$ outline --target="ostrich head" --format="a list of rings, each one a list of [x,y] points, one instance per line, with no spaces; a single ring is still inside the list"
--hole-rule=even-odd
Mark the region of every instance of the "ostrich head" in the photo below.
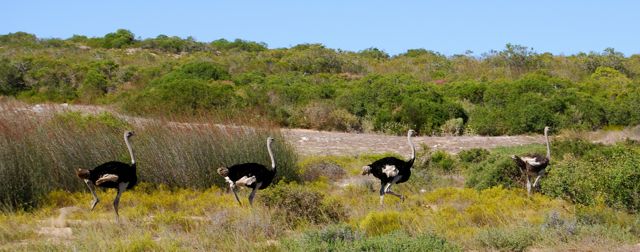
[[[270,136],[267,138],[267,142],[269,145],[273,143],[274,142],[274,138]]]
[[[549,126],[545,126],[544,131],[545,134],[547,134],[550,129],[550,127]]]
[[[229,172],[228,168],[224,167],[219,167],[217,170],[217,172],[220,176],[225,177],[227,177],[229,173]]]
[[[125,138],[131,138],[129,137],[134,136],[134,132],[132,131],[126,131],[124,134]]]
[[[76,172],[77,176],[82,179],[89,179],[90,174],[89,170],[85,169],[78,168]]]
[[[367,175],[371,173],[371,167],[369,166],[363,166],[362,169],[362,175]]]
[[[516,160],[519,158],[515,155],[513,155],[512,154],[511,159]]]
[[[415,136],[416,135],[416,131],[412,130],[414,129],[409,129],[408,131],[408,135],[411,136]]]

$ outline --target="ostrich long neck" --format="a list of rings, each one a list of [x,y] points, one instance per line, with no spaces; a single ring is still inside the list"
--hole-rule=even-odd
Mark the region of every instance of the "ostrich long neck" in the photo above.
[[[415,155],[416,149],[415,151],[415,146],[412,141],[411,138],[411,134],[410,131],[407,135],[407,139],[412,151],[411,155],[410,162],[413,162],[415,159]]]
[[[269,154],[271,160],[271,164],[272,170],[275,170],[276,168],[275,160],[271,149],[271,144],[269,141],[267,144],[268,155]]]
[[[132,165],[136,163],[133,150],[132,149],[131,145],[127,136],[125,136],[125,142],[127,146],[131,159],[131,163]]]
[[[549,138],[548,135],[547,130],[545,130],[544,134],[545,136],[546,142],[547,154],[546,152],[546,157],[549,161],[551,159],[550,146]]]

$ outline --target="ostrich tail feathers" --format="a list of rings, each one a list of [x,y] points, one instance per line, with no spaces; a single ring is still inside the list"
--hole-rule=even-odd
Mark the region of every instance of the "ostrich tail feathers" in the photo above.
[[[371,173],[371,167],[369,166],[363,166],[362,169],[362,175],[367,175]]]

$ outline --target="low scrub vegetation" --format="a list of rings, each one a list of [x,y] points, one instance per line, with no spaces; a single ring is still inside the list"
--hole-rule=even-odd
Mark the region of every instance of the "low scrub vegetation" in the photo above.
[[[269,49],[266,44],[244,40],[200,42],[193,39],[162,35],[140,41],[131,31],[120,29],[100,37],[74,36],[66,39],[42,38],[23,32],[0,35],[0,95],[13,96],[29,102],[67,102],[114,105],[127,113],[150,115],[175,115],[220,114],[230,117],[252,114],[282,126],[360,132],[376,131],[391,134],[404,134],[409,127],[424,135],[455,135],[466,134],[497,135],[541,132],[546,125],[559,129],[591,130],[640,124],[639,55],[626,56],[610,47],[601,52],[579,53],[567,56],[536,52],[525,46],[509,44],[502,50],[489,52],[480,57],[465,54],[448,56],[424,49],[411,49],[393,57],[375,47],[354,52],[328,48],[320,44],[301,44],[287,48]]]
[[[378,196],[361,185],[354,185],[346,189],[335,188],[324,182],[301,184],[280,182],[260,192],[252,208],[238,205],[232,195],[220,188],[198,189],[182,189],[144,183],[135,189],[125,193],[120,205],[121,223],[114,222],[111,202],[115,193],[111,191],[98,191],[99,196],[104,200],[93,211],[89,211],[90,194],[86,192],[69,192],[58,190],[48,193],[40,207],[29,212],[0,212],[0,249],[37,251],[94,249],[101,250],[148,250],[165,251],[205,249],[212,250],[324,251],[380,250],[399,251],[420,251],[427,249],[442,251],[481,250],[523,251],[531,249],[574,250],[618,248],[640,242],[640,223],[637,216],[610,208],[605,205],[583,206],[539,194],[529,197],[520,189],[512,190],[496,187],[484,190],[456,188],[443,188],[423,193],[412,193],[402,205],[389,202],[382,210],[378,205]],[[249,190],[240,190],[243,199]]]

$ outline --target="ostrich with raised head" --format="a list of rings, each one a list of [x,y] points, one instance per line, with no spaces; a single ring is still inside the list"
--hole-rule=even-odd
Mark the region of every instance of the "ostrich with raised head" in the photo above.
[[[548,136],[548,132],[550,128],[547,125],[544,129],[544,135],[546,142],[546,156],[542,156],[541,154],[533,154],[521,156],[513,155],[512,154],[512,158],[517,165],[520,169],[522,173],[526,176],[526,181],[527,193],[530,195],[532,187],[534,188],[537,186],[538,182],[542,175],[544,175],[545,170],[549,163],[551,158],[549,137]],[[532,186],[531,179],[534,175],[536,177]]]
[[[266,188],[271,184],[276,172],[276,165],[271,146],[274,140],[272,137],[267,137],[267,149],[271,162],[271,167],[268,168],[261,164],[255,163],[248,163],[238,164],[228,167],[221,167],[217,169],[217,173],[225,179],[239,204],[241,204],[236,191],[237,186],[245,186],[253,189],[252,190],[249,196],[249,203],[252,205],[257,190],[261,190]]]
[[[86,169],[77,169],[77,176],[84,180],[93,196],[93,200],[91,204],[91,210],[93,210],[99,201],[95,188],[96,186],[104,188],[117,188],[117,194],[114,200],[113,204],[116,216],[116,220],[119,221],[118,207],[121,195],[125,190],[133,188],[137,184],[136,163],[132,147],[128,139],[135,134],[131,131],[126,131],[124,134],[124,139],[131,158],[131,164],[127,164],[119,161],[110,161],[100,165],[90,170]]]
[[[380,204],[383,204],[384,195],[388,193],[397,197],[404,201],[404,196],[390,190],[391,185],[406,182],[409,178],[411,174],[411,168],[415,160],[415,146],[411,140],[411,136],[415,135],[415,131],[410,129],[407,134],[407,140],[412,151],[411,153],[411,157],[407,162],[394,157],[386,157],[378,160],[368,165],[363,167],[362,175],[367,175],[371,174],[381,181],[380,196]]]

